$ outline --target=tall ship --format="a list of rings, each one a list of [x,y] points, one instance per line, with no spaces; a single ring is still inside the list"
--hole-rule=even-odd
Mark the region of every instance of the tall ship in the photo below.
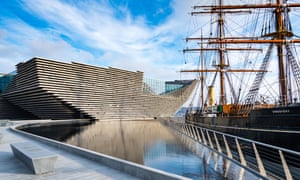
[[[300,144],[295,142],[300,138],[300,76],[299,55],[300,41],[300,4],[295,1],[281,0],[267,0],[253,1],[243,0],[239,1],[221,0],[214,1],[201,1],[207,4],[192,7],[192,17],[198,25],[185,40],[187,44],[183,51],[186,59],[186,66],[191,65],[193,60],[197,61],[192,68],[182,70],[183,73],[197,73],[198,84],[189,107],[186,112],[185,119],[187,123],[192,123],[263,142],[300,151]]]

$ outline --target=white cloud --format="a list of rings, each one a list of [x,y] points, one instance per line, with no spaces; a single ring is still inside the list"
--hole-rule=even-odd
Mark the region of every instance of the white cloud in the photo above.
[[[182,8],[190,8],[187,2],[174,1],[174,13],[165,24],[154,28],[146,26],[146,25],[142,18],[138,21],[134,21],[124,8],[122,12],[126,17],[121,19],[114,18],[114,10],[107,6],[107,4],[96,4],[92,6],[88,4],[83,5],[80,9],[77,7],[64,4],[60,1],[55,1],[43,2],[43,5],[30,1],[27,6],[38,15],[58,26],[56,28],[61,30],[63,34],[67,34],[71,38],[79,41],[90,47],[104,51],[105,54],[110,54],[111,59],[106,59],[107,55],[97,60],[103,60],[113,62],[112,64],[118,67],[122,68],[121,64],[126,64],[126,68],[133,69],[128,66],[128,61],[134,61],[131,63],[135,68],[136,64],[153,63],[153,66],[158,65],[156,68],[171,60],[168,58],[175,58],[179,59],[182,57],[177,57],[178,53],[175,49],[169,49],[165,47],[168,43],[174,43],[173,41],[178,40],[178,35],[182,35],[182,32],[180,28],[182,24],[185,24],[186,20],[183,19],[183,15]],[[90,8],[84,8],[84,6],[88,6]],[[126,63],[123,63],[124,59],[126,59]],[[103,63],[99,62],[97,64],[101,65]],[[146,70],[139,69],[142,71],[148,71]],[[98,9],[102,9],[100,13]],[[172,62],[176,59],[171,59]]]
[[[41,57],[63,61],[67,61],[76,60],[81,61],[81,59],[85,59],[85,61],[94,59],[93,55],[86,51],[74,48],[64,41],[60,39],[58,35],[54,33],[49,30],[43,31],[36,29],[23,22],[18,19],[13,20],[9,20],[5,22],[7,25],[7,30],[0,34],[4,34],[0,40],[1,43],[0,48],[0,55],[1,53],[0,64],[6,65],[0,67],[0,71],[6,73],[13,71],[14,67],[17,63],[31,59],[33,57]]]
[[[180,0],[174,0],[172,4],[174,13],[162,24],[158,26],[147,26],[143,16],[133,20],[127,8],[121,7],[117,11],[104,2],[98,3],[91,1],[80,2],[79,4],[68,4],[63,1],[54,0],[46,1],[27,0],[22,2],[22,7],[29,13],[45,21],[49,24],[49,28],[47,29],[33,27],[19,19],[9,19],[4,23],[7,28],[3,39],[3,31],[0,33],[1,43],[7,47],[6,52],[15,52],[0,59],[0,63],[4,62],[3,58],[11,62],[9,66],[36,56],[64,61],[69,61],[73,60],[98,66],[110,66],[134,71],[139,70],[145,72],[145,76],[153,78],[169,80],[178,79],[179,75],[177,72],[183,61],[183,56],[178,52],[183,46],[183,36],[185,32],[184,26],[187,24],[188,12],[193,2],[184,2]],[[60,35],[67,37],[72,43],[62,39]],[[7,72],[6,69],[0,69],[0,71]],[[7,69],[13,69],[13,67]]]

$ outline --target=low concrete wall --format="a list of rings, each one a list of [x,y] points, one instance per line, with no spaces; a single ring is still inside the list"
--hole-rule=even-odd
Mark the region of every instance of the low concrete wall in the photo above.
[[[15,132],[31,138],[32,139],[36,140],[49,145],[54,146],[60,149],[62,149],[71,153],[76,154],[85,158],[87,158],[112,168],[126,173],[142,179],[149,180],[157,179],[172,180],[176,180],[181,179],[186,180],[190,179],[181,176],[169,173],[152,168],[141,165],[110,156],[82,148],[53,140],[32,134],[16,129],[19,127],[29,126],[29,124],[18,125],[10,128],[10,129]],[[41,123],[36,124],[43,125],[42,121]],[[31,125],[35,125],[33,122]],[[68,121],[65,122],[68,123]]]
[[[60,125],[87,125],[92,123],[95,121],[88,119],[74,119],[72,120],[36,120],[35,122],[31,121],[25,122],[27,121],[22,121],[24,122],[20,124],[22,125],[17,125],[16,128],[21,130],[28,127],[39,127],[43,126]]]

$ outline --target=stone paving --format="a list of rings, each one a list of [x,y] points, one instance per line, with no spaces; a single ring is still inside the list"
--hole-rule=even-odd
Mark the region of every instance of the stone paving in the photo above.
[[[104,179],[108,180],[113,179],[125,179],[132,180],[139,179],[123,172],[113,169],[91,160],[78,156],[74,155],[69,152],[50,146],[44,144],[40,142],[22,136],[10,130],[8,126],[5,127],[0,127],[0,132],[3,136],[0,142],[0,179],[17,180],[48,180],[53,179],[57,180],[80,179],[89,179],[87,180],[96,179]],[[16,158],[13,155],[10,145],[12,143],[16,143],[19,142],[30,142],[47,149],[59,155],[55,165],[55,171],[51,173],[36,175],[24,164]]]

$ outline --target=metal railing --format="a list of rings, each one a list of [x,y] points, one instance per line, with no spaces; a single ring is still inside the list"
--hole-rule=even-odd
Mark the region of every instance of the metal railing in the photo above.
[[[245,169],[250,171],[260,176],[264,179],[285,179],[289,180],[296,179],[300,179],[300,153],[295,151],[290,150],[266,144],[251,140],[228,134],[201,127],[190,124],[182,123],[177,123],[173,121],[169,121],[168,126],[175,130],[188,136],[194,140],[199,142],[203,145],[215,152],[223,155],[225,158],[235,162]]]

